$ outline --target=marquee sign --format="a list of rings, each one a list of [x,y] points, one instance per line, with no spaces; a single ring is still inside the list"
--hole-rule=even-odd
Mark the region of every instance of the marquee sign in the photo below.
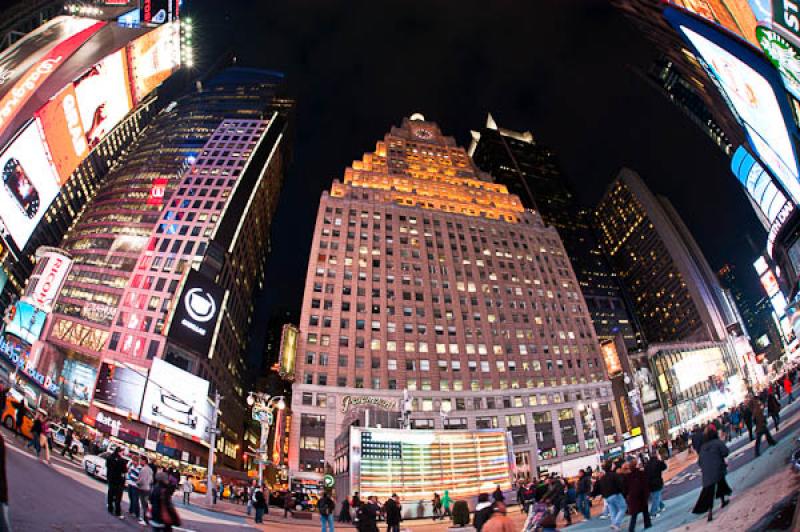
[[[341,413],[347,413],[352,408],[363,407],[367,407],[371,406],[390,411],[398,409],[398,405],[397,400],[371,396],[354,396],[348,395],[342,397]]]

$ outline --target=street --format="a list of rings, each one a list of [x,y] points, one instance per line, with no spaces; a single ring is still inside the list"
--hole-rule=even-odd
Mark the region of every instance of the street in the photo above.
[[[72,464],[57,453],[51,454],[51,467],[39,462],[31,451],[20,448],[22,440],[16,439],[11,432],[1,428],[6,442],[9,503],[13,531],[23,531],[39,532],[48,530],[67,531],[145,530],[134,519],[127,516],[122,521],[106,512],[106,484],[101,481],[88,477],[76,462]],[[203,532],[226,530],[252,530],[242,518],[196,509],[188,510],[179,506],[178,510],[183,522],[182,529]],[[123,512],[128,509],[128,497],[123,495]]]

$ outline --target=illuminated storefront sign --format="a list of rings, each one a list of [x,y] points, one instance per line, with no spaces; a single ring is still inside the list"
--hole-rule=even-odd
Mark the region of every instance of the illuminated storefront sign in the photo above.
[[[354,396],[348,395],[342,397],[341,413],[346,413],[352,408],[366,406],[370,406],[392,411],[398,408],[396,400],[370,396]]]
[[[782,75],[787,89],[796,98],[800,98],[800,49],[776,32],[770,29],[759,26],[756,30],[757,39],[765,54]]]
[[[51,378],[40,373],[29,359],[30,354],[30,350],[19,343],[8,338],[0,337],[0,352],[10,363],[16,367],[18,371],[24,374],[46,391],[52,395],[57,395],[59,391],[59,387]]]
[[[800,4],[795,0],[773,0],[773,22],[800,38]]]
[[[492,492],[498,485],[502,491],[511,489],[511,474],[510,438],[505,430],[465,431],[449,430],[445,431],[382,429],[350,427],[350,487],[364,496],[376,496],[380,499],[386,499],[394,493],[402,493],[404,501],[429,501],[431,493],[448,491],[452,498],[459,499],[475,496],[482,492]]]

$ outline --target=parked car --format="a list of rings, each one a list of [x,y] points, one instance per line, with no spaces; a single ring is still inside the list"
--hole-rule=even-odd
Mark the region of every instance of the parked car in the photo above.
[[[64,448],[67,432],[67,428],[60,424],[50,424],[50,433],[53,445]],[[73,433],[73,440],[70,446],[73,454],[84,454],[84,450],[83,445]]]
[[[112,454],[110,450],[97,455],[90,455],[84,456],[83,465],[85,472],[89,475],[102,480],[107,480],[106,463],[107,458]],[[132,460],[127,456],[122,455],[126,462],[129,468]]]

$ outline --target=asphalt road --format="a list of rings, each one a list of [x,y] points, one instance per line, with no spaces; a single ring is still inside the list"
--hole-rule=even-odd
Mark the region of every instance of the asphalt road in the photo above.
[[[140,525],[132,517],[123,520],[106,513],[106,484],[86,475],[77,463],[72,464],[58,456],[52,456],[52,466],[39,462],[29,449],[24,451],[21,440],[16,440],[9,431],[2,429],[6,444],[6,464],[8,480],[10,515],[14,532],[77,531],[138,531],[151,529]],[[197,509],[189,510],[178,508],[183,522],[182,529],[203,532],[238,530],[255,530],[239,518]],[[128,499],[126,494],[123,498],[123,511],[128,509]]]

